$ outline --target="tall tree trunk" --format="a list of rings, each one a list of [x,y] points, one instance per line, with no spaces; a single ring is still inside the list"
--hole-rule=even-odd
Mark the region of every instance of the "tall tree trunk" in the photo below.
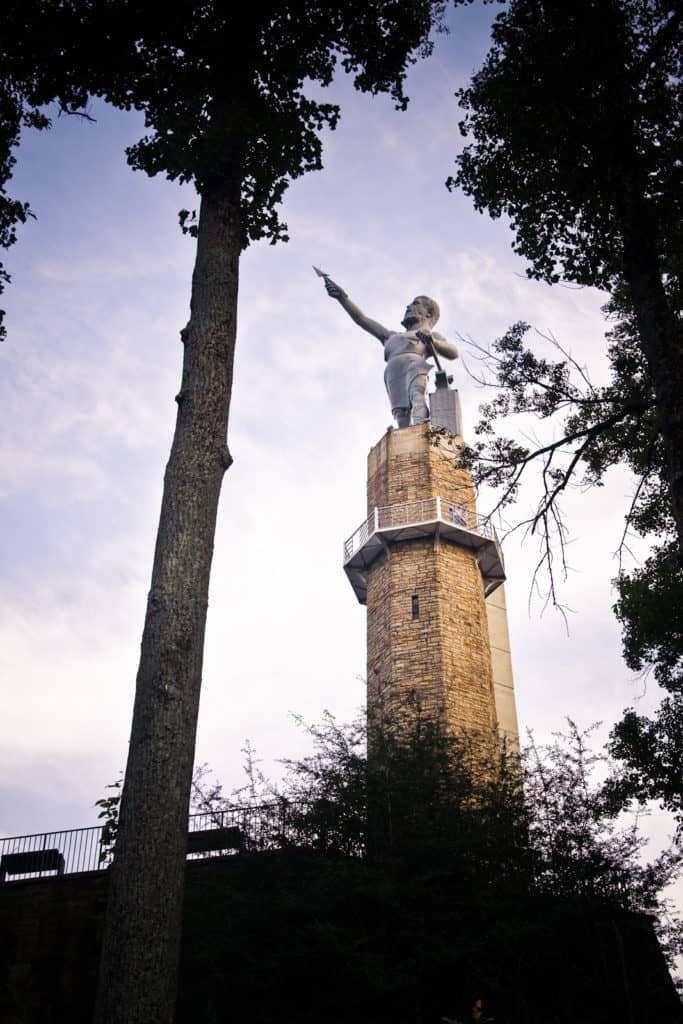
[[[624,275],[629,289],[642,347],[646,357],[655,394],[660,428],[664,445],[672,511],[678,535],[678,561],[683,566],[683,325],[669,303],[662,279],[662,272],[648,210],[642,197],[645,184],[631,186],[627,183],[622,197],[621,214],[624,250]]]
[[[108,900],[95,1017],[96,1024],[168,1024],[173,1020],[180,944],[189,804],[198,713],[208,593],[218,502],[223,474],[231,461],[226,442],[234,356],[239,258],[241,245],[239,184],[207,190],[201,200],[196,260],[192,282],[191,319],[182,334],[185,349],[176,427],[165,479],[152,576],[142,640],[129,751]]]
[[[609,34],[616,44],[606,49],[613,92],[605,109],[610,109],[610,118],[604,129],[610,134],[615,163],[608,170],[617,186],[614,200],[623,246],[623,270],[637,324],[641,346],[646,358],[657,405],[657,412],[666,460],[665,472],[668,481],[672,512],[677,533],[679,564],[683,566],[683,324],[670,304],[663,281],[663,268],[660,258],[662,237],[666,237],[667,226],[659,223],[662,214],[648,197],[652,187],[648,177],[648,168],[643,162],[639,123],[643,115],[640,95],[632,74],[631,29],[624,4],[617,0],[609,0],[611,25]],[[658,36],[658,45],[665,45],[671,34],[676,32],[679,19],[674,11],[666,30]]]

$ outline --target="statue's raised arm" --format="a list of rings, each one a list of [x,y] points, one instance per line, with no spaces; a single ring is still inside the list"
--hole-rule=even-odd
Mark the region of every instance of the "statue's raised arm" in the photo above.
[[[328,295],[336,299],[355,323],[383,343],[386,366],[384,378],[394,416],[400,428],[429,422],[430,417],[426,397],[428,373],[432,367],[427,358],[434,358],[440,371],[436,382],[441,377],[447,387],[447,379],[438,362],[438,354],[451,360],[459,357],[457,348],[432,329],[440,316],[438,303],[426,296],[418,296],[407,307],[402,321],[403,331],[392,331],[368,317],[350,301],[344,290],[322,271],[314,268],[319,276],[323,277]]]
[[[376,321],[365,315],[349,298],[344,290],[326,274],[314,267],[318,275],[323,277],[328,295],[337,300],[346,312],[357,325],[375,337],[383,344],[392,332]]]

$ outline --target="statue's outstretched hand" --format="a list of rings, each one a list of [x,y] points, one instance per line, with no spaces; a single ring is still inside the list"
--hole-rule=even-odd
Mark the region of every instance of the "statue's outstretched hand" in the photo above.
[[[346,298],[346,294],[343,289],[330,278],[325,276],[325,288],[329,296],[336,299]]]
[[[349,298],[346,292],[324,272],[314,266],[315,272],[319,277],[323,277],[326,290],[329,296],[337,300],[345,311],[356,324],[379,340],[383,344],[392,333],[381,324],[366,316]]]

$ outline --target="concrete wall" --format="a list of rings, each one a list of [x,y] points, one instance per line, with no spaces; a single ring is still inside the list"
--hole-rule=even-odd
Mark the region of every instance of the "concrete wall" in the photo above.
[[[514,688],[510,639],[508,627],[505,586],[501,585],[486,598],[486,605],[496,716],[500,733],[510,750],[519,750],[519,733]]]
[[[473,994],[483,995],[486,1014],[500,1024],[681,1024],[683,1015],[648,918],[609,910],[605,905],[469,892],[457,876],[384,871],[357,861],[340,861],[310,854],[263,854],[189,864],[177,1024],[214,1024],[245,1020],[253,1024],[346,1024],[368,1020],[376,1024],[417,1024],[447,1017],[464,1020]],[[106,879],[102,876],[68,876],[60,879],[0,884],[0,1021],[4,1024],[91,1024]]]

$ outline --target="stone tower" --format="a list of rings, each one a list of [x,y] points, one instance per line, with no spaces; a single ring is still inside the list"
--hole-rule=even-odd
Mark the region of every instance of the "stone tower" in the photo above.
[[[496,725],[509,744],[517,745],[518,736],[503,581],[505,577],[502,553],[493,526],[477,513],[470,473],[457,467],[457,449],[461,439],[457,392],[441,387],[431,396],[432,422],[448,431],[439,438],[428,424],[389,430],[368,455],[367,518],[344,545],[344,568],[359,601],[367,606],[367,666],[368,712],[378,711],[390,721],[412,707],[420,707],[420,713],[443,723],[448,731],[491,736]]]

